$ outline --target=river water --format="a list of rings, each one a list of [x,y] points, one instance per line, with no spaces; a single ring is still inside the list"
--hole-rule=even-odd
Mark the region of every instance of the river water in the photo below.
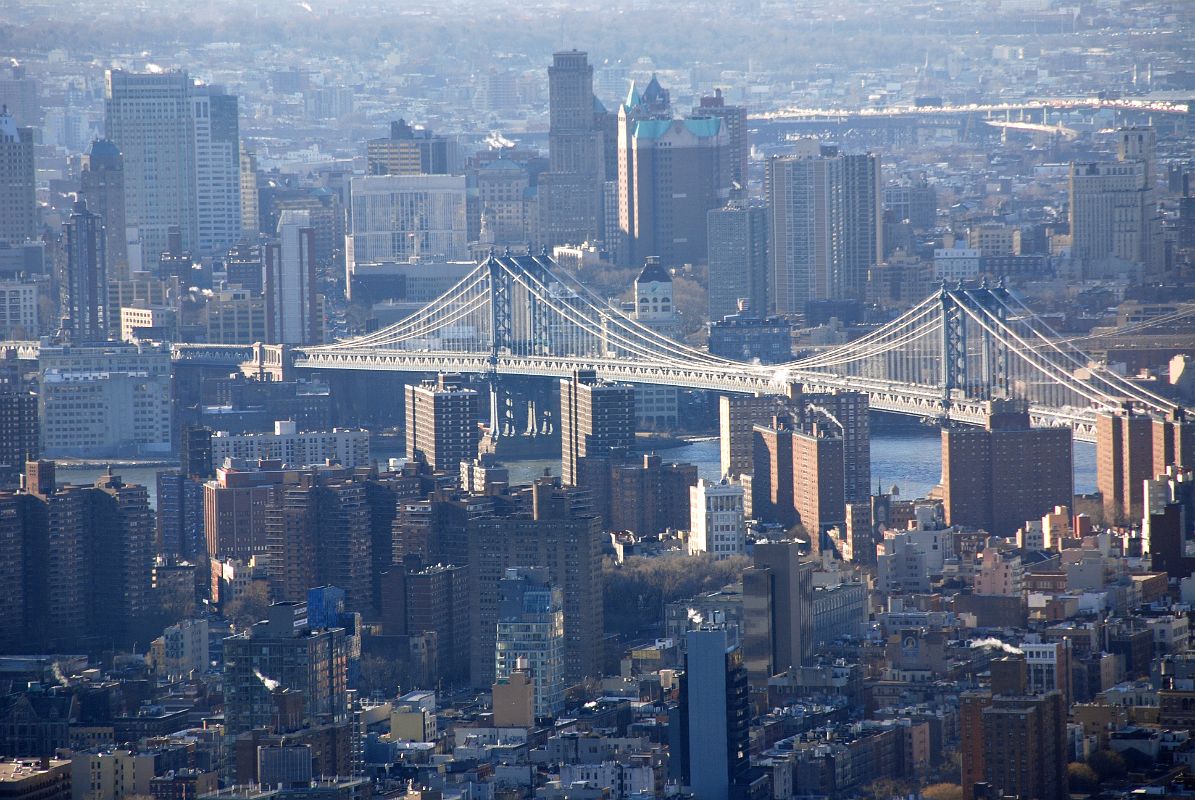
[[[886,490],[895,485],[903,498],[924,497],[940,481],[940,434],[936,428],[901,422],[891,423],[880,417],[873,419],[872,444],[872,481]],[[691,441],[681,446],[659,451],[667,462],[695,463],[702,478],[717,480],[720,476],[719,442],[715,436]],[[1093,444],[1076,442],[1074,446],[1074,479],[1076,493],[1095,492],[1095,448]],[[547,469],[554,475],[560,475],[560,462],[556,460],[529,460],[507,463],[513,484],[528,484]],[[156,472],[163,467],[135,465],[116,467],[112,470],[127,483],[139,483],[148,486],[151,503],[156,503]],[[59,465],[57,472],[60,483],[90,484],[106,470],[100,467]],[[375,458],[382,461],[399,453],[374,451]]]

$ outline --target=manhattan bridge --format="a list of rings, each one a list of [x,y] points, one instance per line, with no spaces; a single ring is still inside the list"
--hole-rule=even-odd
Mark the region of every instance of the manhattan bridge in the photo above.
[[[1176,403],[1096,362],[1051,329],[1005,287],[942,288],[894,320],[853,341],[784,364],[767,366],[728,360],[678,342],[633,319],[591,291],[545,255],[491,255],[447,292],[403,320],[373,333],[328,344],[293,349],[294,367],[328,370],[468,373],[498,377],[561,378],[587,368],[608,380],[735,393],[783,394],[792,382],[809,391],[854,390],[868,393],[872,409],[941,421],[982,425],[985,400],[1004,397],[1026,400],[1035,425],[1072,426],[1077,440],[1094,441],[1096,414],[1128,404],[1141,411],[1165,414],[1176,412]],[[260,359],[262,350],[241,346],[177,344],[173,352],[178,361],[218,362]],[[509,408],[505,425],[492,402],[492,430],[512,430]]]

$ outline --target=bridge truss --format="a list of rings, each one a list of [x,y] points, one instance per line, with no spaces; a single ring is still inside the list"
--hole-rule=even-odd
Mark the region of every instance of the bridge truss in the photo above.
[[[1036,424],[1072,426],[1079,440],[1093,440],[1096,413],[1127,404],[1158,414],[1176,410],[1173,402],[1095,362],[1057,334],[1004,287],[943,288],[891,322],[851,342],[781,365],[746,364],[722,358],[679,342],[635,320],[585,287],[546,256],[492,255],[447,292],[404,320],[376,332],[323,346],[301,348],[294,365],[318,369],[380,370],[567,377],[576,369],[593,369],[603,379],[740,393],[780,393],[793,381],[815,391],[846,389],[868,392],[873,408],[928,418],[980,424],[985,401],[1003,396],[1026,400]]]

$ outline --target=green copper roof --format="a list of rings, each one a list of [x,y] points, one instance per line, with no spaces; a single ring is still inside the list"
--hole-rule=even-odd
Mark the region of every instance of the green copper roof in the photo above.
[[[677,120],[657,120],[653,119],[639,120],[634,123],[633,137],[639,139],[659,139],[667,133],[673,125],[683,125],[690,133],[699,138],[708,138],[716,136],[720,129],[721,119],[714,117],[702,117]]]

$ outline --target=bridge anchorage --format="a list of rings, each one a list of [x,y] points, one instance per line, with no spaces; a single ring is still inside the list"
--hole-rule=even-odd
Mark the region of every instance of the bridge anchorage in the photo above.
[[[1164,414],[1178,410],[1175,404],[1097,363],[1051,329],[1004,286],[944,287],[891,322],[853,341],[785,364],[764,366],[731,361],[685,345],[640,324],[589,290],[545,255],[514,256],[493,254],[447,292],[400,322],[370,334],[325,345],[294,349],[294,366],[325,370],[382,370],[412,372],[459,372],[488,376],[567,377],[579,368],[592,369],[605,379],[734,393],[782,393],[790,382],[801,382],[809,391],[854,390],[868,393],[872,408],[939,421],[982,425],[985,402],[997,397],[1026,400],[1035,425],[1070,425],[1079,440],[1094,441],[1097,413],[1129,404],[1143,411]],[[253,348],[226,348],[227,353],[210,352],[206,345],[175,345],[176,358],[202,360],[225,358]],[[510,411],[492,408],[492,419],[512,430]]]

